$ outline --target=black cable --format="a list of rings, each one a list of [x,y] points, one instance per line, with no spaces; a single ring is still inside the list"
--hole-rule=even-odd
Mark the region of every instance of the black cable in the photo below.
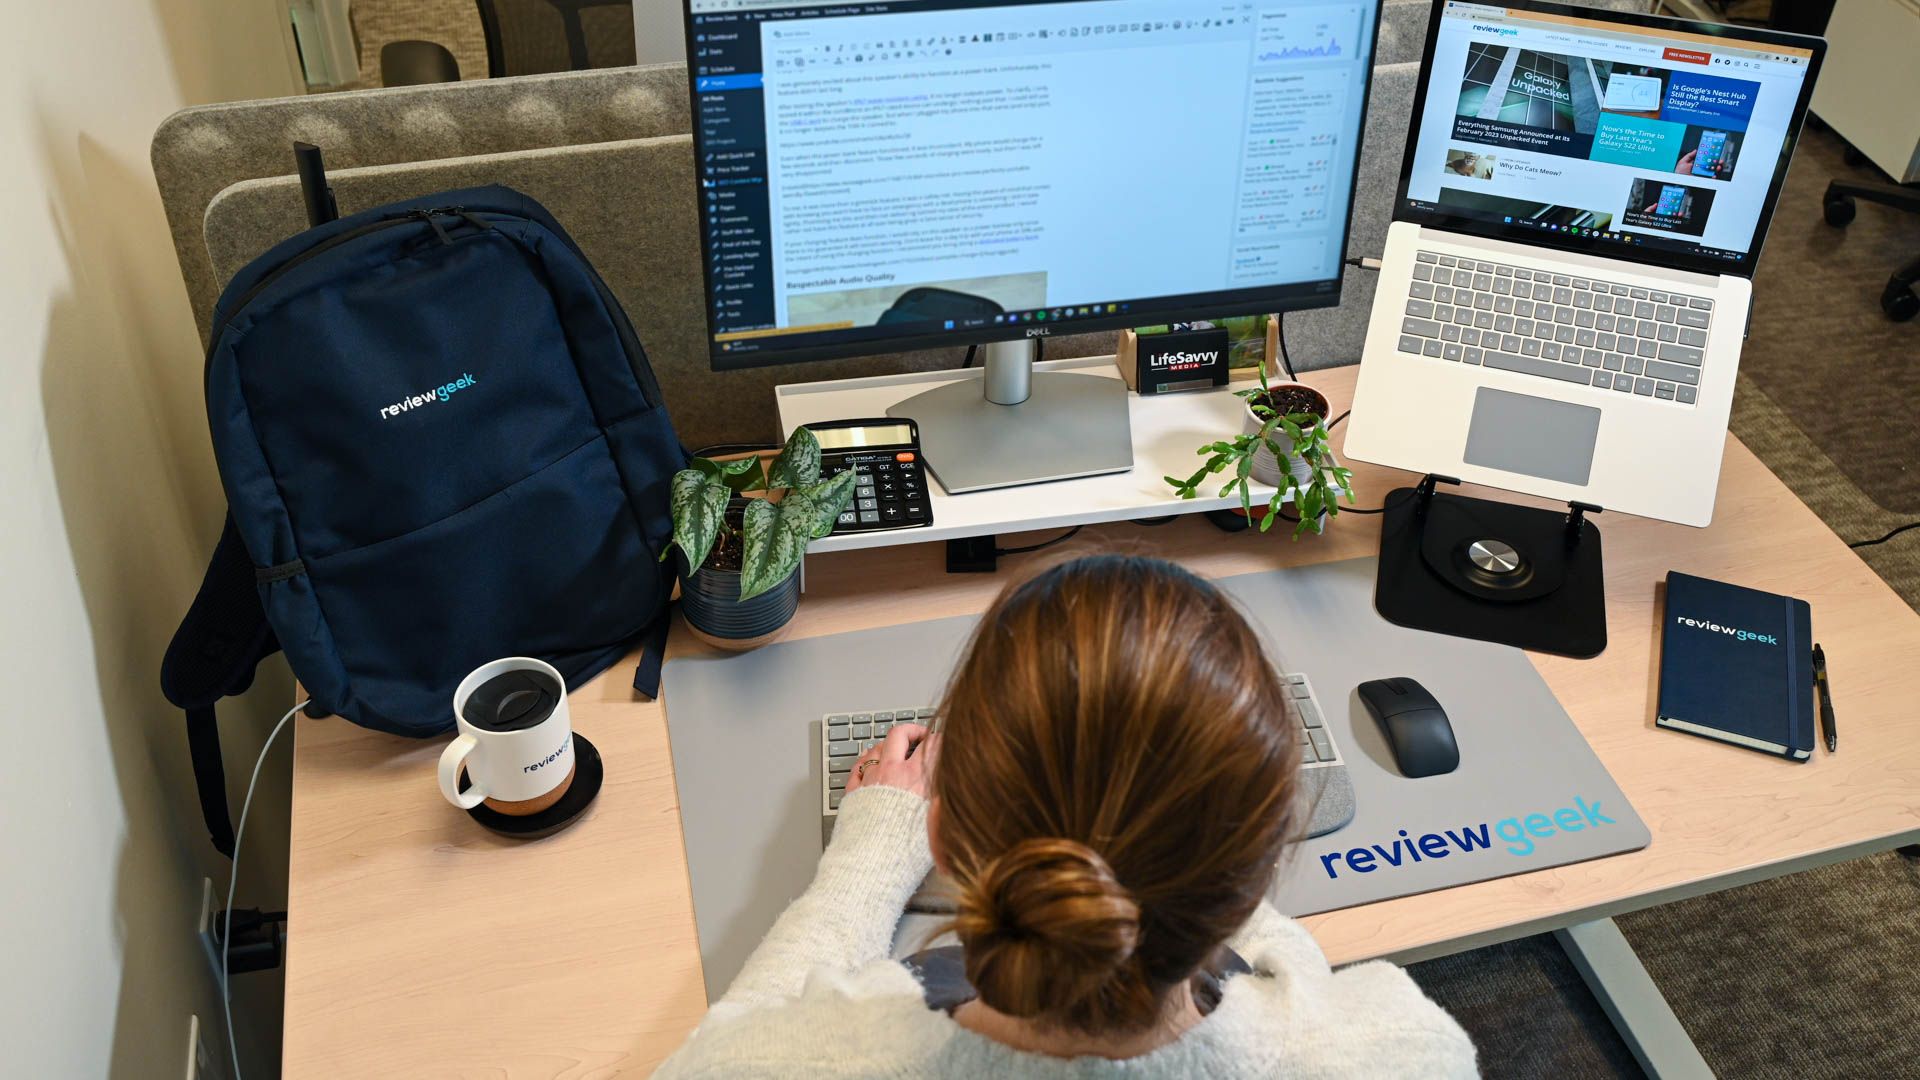
[[[1075,526],[1064,534],[1047,541],[1032,545],[1013,548],[995,548],[995,557],[1001,557],[1036,552],[1070,540],[1080,532],[1084,526]]]
[[[1143,527],[1157,527],[1169,524],[1179,519],[1180,515],[1168,515],[1163,517],[1143,519],[1133,519],[1131,523]]]
[[[1289,379],[1295,381],[1299,381],[1292,364],[1286,339],[1286,333],[1284,325],[1284,312],[1274,315],[1277,330],[1276,337],[1278,343],[1282,365]]]
[[[1877,539],[1850,543],[1849,548],[1858,549],[1884,544],[1901,534],[1914,529],[1920,529],[1920,521],[1916,521],[1895,528]]]
[[[976,344],[968,347],[962,366],[963,369],[973,367],[977,355],[978,345]]]
[[[722,443],[701,448],[693,452],[694,457],[708,458],[717,453],[725,454],[753,452],[762,452],[781,449],[776,445],[737,443]]]

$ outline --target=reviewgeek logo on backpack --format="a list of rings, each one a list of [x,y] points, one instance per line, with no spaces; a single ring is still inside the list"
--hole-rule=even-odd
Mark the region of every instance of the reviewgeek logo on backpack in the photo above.
[[[414,395],[389,406],[382,407],[379,412],[380,418],[384,421],[416,408],[435,403],[443,403],[449,400],[454,393],[475,385],[477,379],[470,373],[464,373],[460,378],[420,394]]]

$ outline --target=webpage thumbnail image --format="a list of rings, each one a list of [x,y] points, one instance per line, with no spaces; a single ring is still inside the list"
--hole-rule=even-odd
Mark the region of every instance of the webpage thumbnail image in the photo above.
[[[1709,189],[1654,179],[1636,178],[1633,183],[1622,219],[1626,224],[1643,228],[1653,228],[1695,236],[1702,235],[1715,193]]]
[[[1575,157],[1649,171],[1668,172],[1721,181],[1731,180],[1759,90],[1758,83],[1699,73],[1620,63],[1481,42],[1470,43],[1456,111],[1455,139]]]

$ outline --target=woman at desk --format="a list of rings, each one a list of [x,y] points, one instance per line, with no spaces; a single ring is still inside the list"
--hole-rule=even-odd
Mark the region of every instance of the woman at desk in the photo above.
[[[814,883],[784,914],[692,1038],[661,1070],[659,1077],[1035,1077],[1474,1076],[1475,1052],[1465,1033],[1398,968],[1376,961],[1333,973],[1310,934],[1262,899],[1296,826],[1297,742],[1281,718],[1284,690],[1252,630],[1219,590],[1173,565],[1152,559],[1096,555],[1059,566],[1007,591],[984,617],[942,707],[941,735],[899,726],[857,768]],[[957,950],[932,950],[901,962],[888,957],[902,908],[933,864],[958,884]]]

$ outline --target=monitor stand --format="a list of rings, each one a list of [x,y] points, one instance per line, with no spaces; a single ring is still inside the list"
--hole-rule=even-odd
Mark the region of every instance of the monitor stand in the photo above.
[[[1454,478],[1427,475],[1415,489],[1399,488],[1387,496],[1375,593],[1376,611],[1397,625],[1580,658],[1598,656],[1607,646],[1601,536],[1585,514],[1600,512],[1600,507],[1574,502],[1563,512],[1434,492],[1435,483],[1459,484]]]
[[[926,463],[949,495],[1127,471],[1134,465],[1127,385],[1122,380],[1098,375],[1034,371],[1036,341],[1024,340],[982,346],[984,377],[949,383],[889,406],[887,415],[917,422]]]

